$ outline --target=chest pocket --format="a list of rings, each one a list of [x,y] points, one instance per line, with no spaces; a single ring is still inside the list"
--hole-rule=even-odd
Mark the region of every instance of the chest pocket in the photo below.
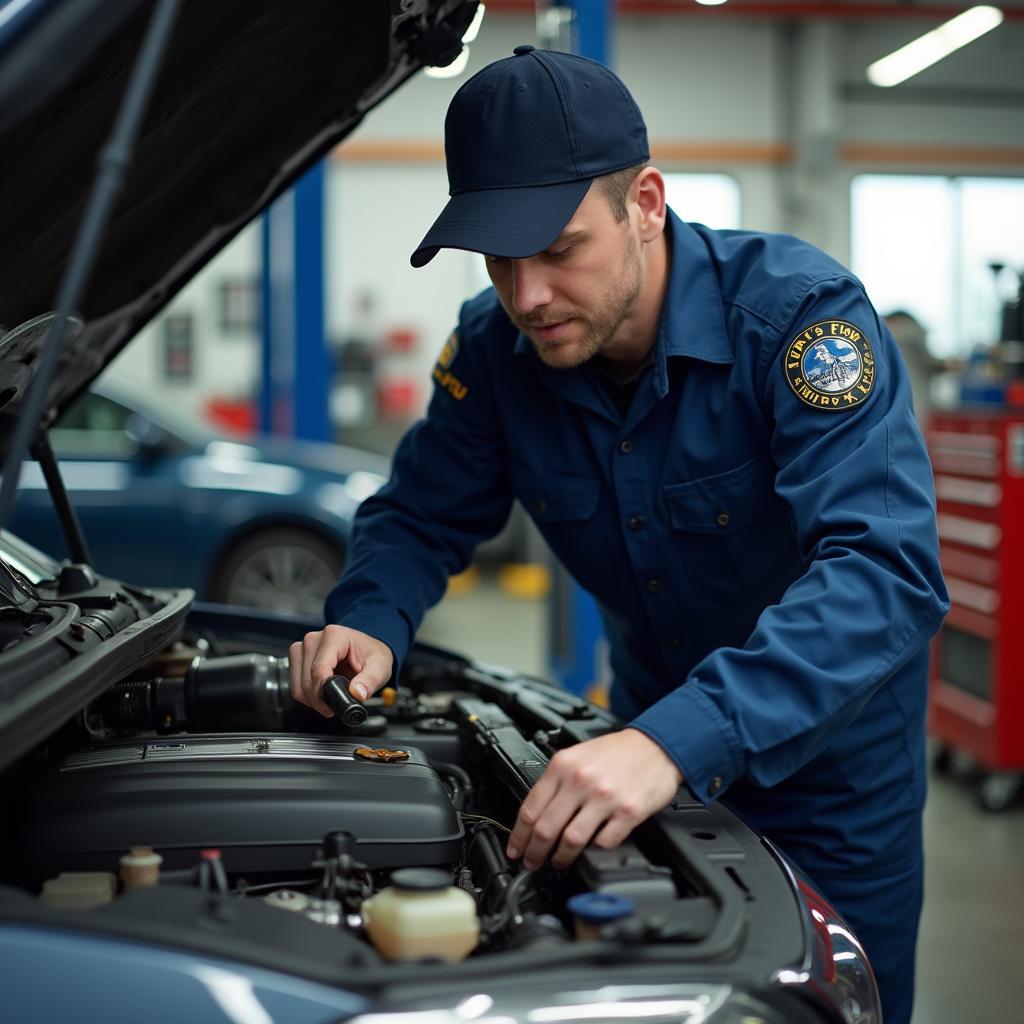
[[[545,524],[577,523],[590,519],[596,511],[599,498],[599,482],[593,479],[565,476],[557,474],[541,474],[512,466],[509,471],[514,492],[530,515],[543,530]]]
[[[599,480],[551,473],[538,473],[511,466],[510,478],[515,494],[535,522],[554,554],[582,586],[594,593],[600,593],[607,585],[609,568],[607,558],[600,556],[608,547],[603,521],[597,514],[600,497]]]
[[[800,571],[799,553],[790,510],[774,491],[774,466],[767,457],[760,456],[728,472],[683,483],[664,486],[663,493],[673,531],[679,545],[685,570],[693,591],[710,600],[734,603],[775,603]]]

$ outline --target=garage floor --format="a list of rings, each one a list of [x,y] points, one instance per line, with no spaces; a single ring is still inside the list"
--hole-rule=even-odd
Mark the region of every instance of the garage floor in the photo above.
[[[934,776],[925,818],[927,862],[926,899],[918,954],[917,1005],[913,1024],[949,1024],[1023,1020],[1021,987],[1024,964],[1024,800],[1000,815],[978,809],[972,788],[964,781]],[[546,676],[548,621],[546,599],[516,599],[504,595],[494,579],[484,576],[472,590],[460,596],[450,595],[430,613],[421,633],[422,638],[471,654],[481,660]]]

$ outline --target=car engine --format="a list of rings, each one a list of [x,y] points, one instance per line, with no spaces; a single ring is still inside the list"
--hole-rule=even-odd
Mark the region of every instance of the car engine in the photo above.
[[[232,905],[255,900],[357,938],[370,962],[410,958],[409,947],[451,960],[486,953],[573,944],[587,929],[603,937],[729,949],[740,936],[743,901],[749,893],[742,849],[729,841],[725,814],[682,799],[616,851],[588,848],[569,872],[529,872],[505,859],[504,841],[521,801],[558,749],[616,728],[615,720],[599,708],[538,680],[486,670],[443,652],[419,647],[409,659],[400,682],[360,706],[348,699],[334,719],[325,719],[291,699],[287,659],[259,652],[215,654],[208,640],[195,636],[176,645],[90,702],[62,731],[19,763],[17,786],[10,787],[8,879],[56,910],[91,907],[115,916],[131,905],[162,900],[145,888],[173,894],[170,900],[216,899]],[[438,925],[416,948],[380,938],[371,925],[373,904],[393,910],[401,933],[406,904],[423,904],[428,893]],[[470,937],[457,955],[446,955],[446,901],[462,911]],[[715,841],[724,855],[719,866],[693,849]],[[600,914],[588,917],[581,894],[604,902]],[[348,696],[339,676],[333,687]]]

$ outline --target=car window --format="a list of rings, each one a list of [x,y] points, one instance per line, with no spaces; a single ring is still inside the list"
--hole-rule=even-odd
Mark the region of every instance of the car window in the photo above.
[[[100,395],[87,392],[69,408],[50,431],[51,443],[58,457],[99,458],[122,458],[131,456],[138,450],[137,442],[130,437],[127,428],[132,412],[120,404]]]

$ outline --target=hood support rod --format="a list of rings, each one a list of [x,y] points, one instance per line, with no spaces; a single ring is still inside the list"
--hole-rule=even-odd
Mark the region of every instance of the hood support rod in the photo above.
[[[73,504],[69,496],[47,433],[43,430],[37,437],[31,449],[31,454],[39,464],[62,528],[70,557],[72,562],[91,565],[91,559],[82,527]]]
[[[108,222],[128,169],[145,112],[172,33],[181,0],[160,0],[150,21],[111,135],[99,156],[96,177],[83,220],[75,239],[57,297],[57,313],[44,344],[37,371],[28,388],[14,434],[0,485],[0,529],[9,521],[23,461],[38,430],[69,319],[79,305],[88,283],[107,228]]]

